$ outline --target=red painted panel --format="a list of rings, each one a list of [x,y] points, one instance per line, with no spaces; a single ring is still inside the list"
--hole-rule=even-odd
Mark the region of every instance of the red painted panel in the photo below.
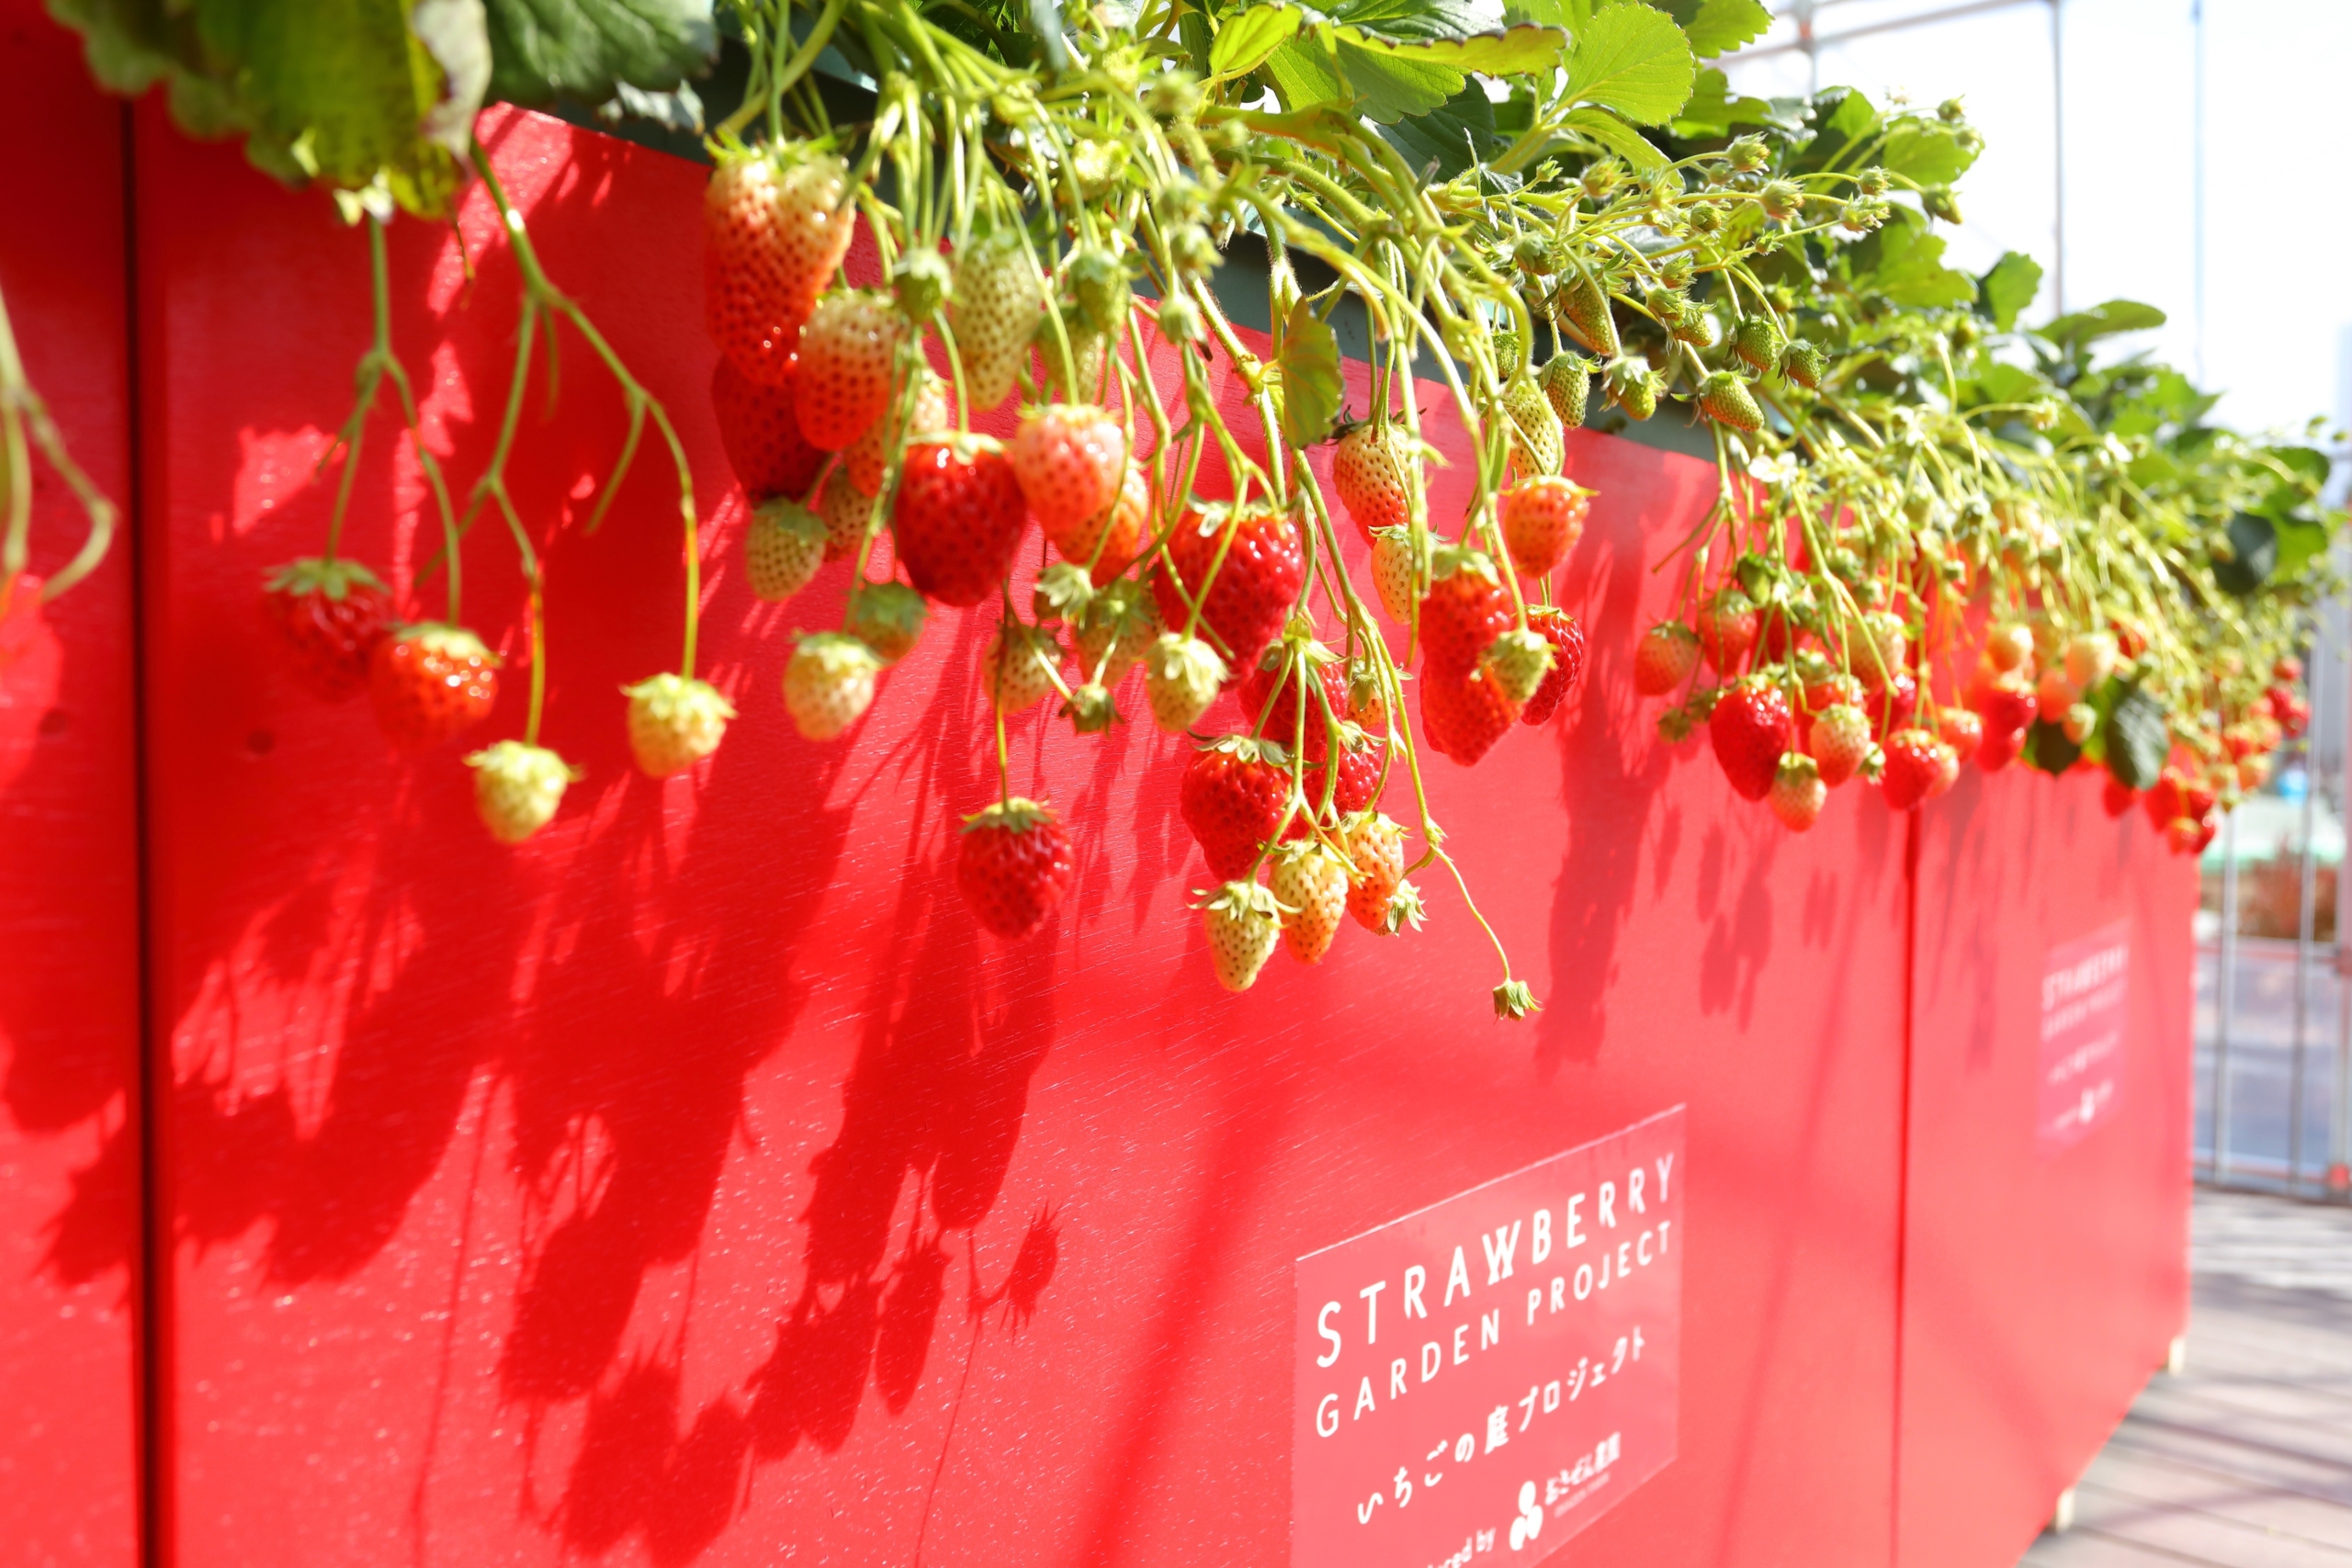
[[[1487,1017],[1490,954],[1452,889],[1429,881],[1434,929],[1408,941],[1349,934],[1319,971],[1278,966],[1241,1001],[1216,989],[1186,897],[1205,874],[1174,811],[1178,746],[1143,728],[1081,744],[1034,716],[1015,724],[1014,769],[1066,806],[1081,837],[1080,886],[1054,934],[1011,950],[977,936],[944,873],[955,818],[991,791],[973,660],[984,619],[943,615],[849,746],[803,745],[775,699],[786,632],[837,613],[841,569],[780,612],[751,600],[729,551],[741,502],[714,505],[705,658],[745,715],[701,774],[654,784],[628,770],[616,688],[673,658],[674,614],[643,591],[681,578],[663,474],[647,462],[598,536],[566,530],[549,553],[550,743],[588,770],[556,826],[518,853],[496,850],[475,823],[455,750],[413,763],[390,755],[363,708],[316,705],[273,670],[253,601],[263,568],[312,546],[327,502],[307,467],[341,410],[365,328],[364,254],[328,210],[142,121],[141,209],[157,404],[156,895],[165,914],[159,994],[173,1075],[166,1178],[177,1235],[167,1401],[178,1562],[492,1563],[1013,1561],[1037,1567],[1281,1562],[1288,1549],[1294,1259],[1442,1198],[1687,1101],[1687,1238],[1678,1459],[1556,1556],[1562,1563],[1884,1562],[1890,1544],[1905,896],[1900,824],[1849,791],[1802,840],[1731,798],[1698,746],[1670,758],[1632,693],[1623,652],[1670,587],[1648,569],[1706,502],[1706,466],[1579,436],[1576,471],[1603,491],[1568,588],[1593,627],[1597,671],[1563,726],[1514,738],[1474,774],[1435,760],[1430,789],[1464,867],[1548,1010],[1520,1029]],[[495,139],[551,266],[682,420],[703,495],[720,503],[727,473],[702,402],[696,168],[524,116]],[[468,286],[444,231],[395,226],[397,331],[459,483],[479,470],[511,355],[513,273],[477,199],[462,219],[481,275]],[[559,413],[526,418],[515,492],[534,527],[574,516],[623,428],[608,382],[570,343]],[[353,547],[403,576],[427,548],[414,470],[379,430],[361,473]],[[513,649],[521,594],[507,547],[486,530],[468,546],[469,617]],[[484,737],[517,732],[522,692],[509,691]]]
[[[25,583],[0,625],[0,1538],[11,1563],[129,1565],[136,1551],[133,1310],[138,1247],[137,1134],[130,1089],[138,1060],[138,909],[130,555],[119,544],[96,574],[47,608]],[[0,14],[0,283],[28,372],[86,474],[119,504],[128,502],[130,467],[120,107],[90,86],[73,38],[44,17],[36,0],[4,0]],[[31,574],[53,573],[79,549],[85,521],[65,484],[36,459]]]
[[[2092,1458],[2186,1323],[2195,874],[2193,862],[2171,855],[2138,810],[2109,821],[2096,776],[2053,780],[2015,769],[1989,779],[1975,773],[1922,813],[1905,1259],[1898,1557],[1902,1568],[2013,1562]],[[2084,942],[2120,928],[2129,945],[2121,1062],[2091,1076],[2112,1087],[2084,1129],[2044,1115],[2046,975],[2085,961]],[[2056,992],[2048,991],[2058,1043],[2079,1031]]]

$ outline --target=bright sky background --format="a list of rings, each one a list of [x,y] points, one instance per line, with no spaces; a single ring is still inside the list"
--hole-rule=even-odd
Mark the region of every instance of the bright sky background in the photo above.
[[[2352,5],[2344,0],[2203,0],[2207,73],[2204,384],[2226,393],[2216,417],[2247,430],[2296,429],[2315,413],[2340,427],[2352,410],[2352,202],[2346,199],[2344,107],[2352,97]],[[2154,337],[2155,352],[2196,375],[2199,340],[2194,275],[2195,37],[2191,0],[2061,0],[2065,125],[2065,306],[2075,310],[2120,295],[2164,308],[2172,322]],[[1819,85],[1856,85],[1882,104],[1897,92],[1925,109],[1957,95],[1987,140],[1986,152],[1959,186],[1966,224],[1952,236],[1948,260],[1980,273],[2006,248],[2031,253],[2046,270],[2036,318],[2056,313],[2057,190],[2051,3],[2030,0],[1924,26],[1835,41],[1853,28],[1953,8],[1956,0],[1823,0],[1815,11]],[[1765,96],[1805,91],[1809,63],[1801,51],[1727,62],[1735,89]],[[1785,19],[1757,48],[1794,39],[1794,25]]]

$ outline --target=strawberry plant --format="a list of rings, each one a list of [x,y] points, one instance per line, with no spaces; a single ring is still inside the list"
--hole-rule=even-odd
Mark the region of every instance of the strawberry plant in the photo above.
[[[1849,90],[1772,103],[1736,96],[1704,60],[1758,37],[1770,17],[1756,1],[1545,0],[1488,24],[1441,0],[1306,7],[1281,0],[1202,0],[1130,12],[1026,0],[728,0],[718,19],[749,67],[742,99],[709,130],[700,292],[718,365],[709,410],[752,515],[742,563],[759,598],[792,601],[827,561],[849,563],[841,626],[795,632],[782,705],[807,739],[847,743],[937,609],[976,608],[994,627],[976,668],[999,760],[995,803],[969,802],[957,875],[979,923],[1012,941],[1052,925],[1094,822],[1017,793],[1007,726],[1060,722],[1089,737],[1139,719],[1189,736],[1224,688],[1241,687],[1243,728],[1183,747],[1181,804],[1210,873],[1199,904],[1219,980],[1246,989],[1278,946],[1319,963],[1348,915],[1383,936],[1422,923],[1413,873],[1441,868],[1484,927],[1428,802],[1430,754],[1472,767],[1521,726],[1556,722],[1591,656],[1627,662],[1671,744],[1704,728],[1734,792],[1800,832],[1857,776],[1905,810],[1951,786],[1961,766],[2101,767],[2175,844],[2191,845],[2306,718],[2290,658],[2328,578],[2321,454],[2220,431],[2183,377],[2104,345],[2155,317],[2122,301],[2020,331],[2039,270],[2017,254],[1975,278],[1946,266],[1941,235],[1981,141],[1960,108],[1884,111]],[[461,626],[461,560],[474,521],[494,512],[524,562],[530,701],[522,738],[472,754],[484,820],[502,841],[524,840],[556,815],[571,770],[537,744],[544,686],[538,558],[503,483],[534,366],[575,337],[613,374],[630,423],[582,532],[600,523],[650,424],[673,460],[684,547],[681,660],[629,686],[624,723],[644,772],[684,773],[759,715],[695,678],[701,517],[674,422],[540,263],[470,124],[485,100],[605,99],[694,123],[692,85],[719,39],[707,0],[642,0],[620,27],[580,0],[352,6],[365,25],[332,28],[224,0],[52,0],[114,86],[164,81],[275,174],[326,185],[369,240],[377,327],[329,465],[343,465],[325,548],[271,580],[290,653],[317,690],[350,689],[368,659],[388,728],[423,748],[481,718],[497,660]],[[398,211],[442,218],[464,178],[482,179],[523,279],[515,364],[492,456],[459,495],[427,448],[389,327],[381,227]],[[1674,558],[1679,609],[1628,649],[1592,649],[1559,588],[1593,498],[1564,468],[1566,429],[1657,419],[1691,423],[1718,473],[1715,502]],[[335,551],[356,453],[387,381],[435,501],[442,547],[396,593]],[[1469,498],[1457,521],[1430,513],[1437,418],[1458,422]],[[1370,344],[1368,407],[1347,408],[1339,329],[1360,322]],[[1499,1016],[1537,1005],[1494,931]],[[447,604],[429,626],[393,617],[438,572]],[[1241,290],[1260,287],[1266,338],[1235,325]],[[854,286],[843,269],[862,226],[875,264]],[[1369,573],[1351,571],[1342,516],[1370,546]],[[1015,596],[1034,521],[1045,569]],[[973,428],[1017,398],[1010,441]],[[1263,273],[1227,265],[1246,232]]]

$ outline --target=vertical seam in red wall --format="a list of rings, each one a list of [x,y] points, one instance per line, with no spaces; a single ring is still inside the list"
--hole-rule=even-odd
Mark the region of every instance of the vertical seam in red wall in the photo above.
[[[134,1364],[138,1557],[143,1568],[162,1568],[169,1558],[164,1535],[167,1457],[163,1432],[164,1308],[170,1224],[163,1207],[164,1183],[160,1154],[162,1100],[155,1036],[157,972],[149,767],[146,549],[149,532],[144,477],[147,471],[139,254],[135,103],[121,106],[128,484],[124,536],[130,594],[131,712],[137,901],[137,1055],[132,1081],[139,1153],[137,1279]]]
[[[1894,1346],[1889,1537],[1889,1564],[1901,1568],[1901,1511],[1903,1503],[1904,1361],[1906,1296],[1912,1096],[1916,1025],[1921,807],[1907,814],[1904,856],[1905,913],[1902,1050],[1898,1115],[1898,1162],[1894,1236]]]

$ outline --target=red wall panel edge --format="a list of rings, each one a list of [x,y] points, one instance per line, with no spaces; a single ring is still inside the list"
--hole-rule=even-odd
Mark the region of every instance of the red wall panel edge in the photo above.
[[[129,1568],[140,1556],[140,1247],[139,957],[133,586],[129,547],[119,533],[112,554],[71,593],[44,605],[24,586],[0,630],[0,1535],[8,1561],[44,1568]],[[0,141],[18,152],[0,166],[0,280],[27,372],[88,479],[119,505],[128,505],[133,483],[122,108],[91,85],[75,40],[29,0],[0,2]],[[87,522],[62,479],[35,457],[31,574],[53,574],[80,547]]]

